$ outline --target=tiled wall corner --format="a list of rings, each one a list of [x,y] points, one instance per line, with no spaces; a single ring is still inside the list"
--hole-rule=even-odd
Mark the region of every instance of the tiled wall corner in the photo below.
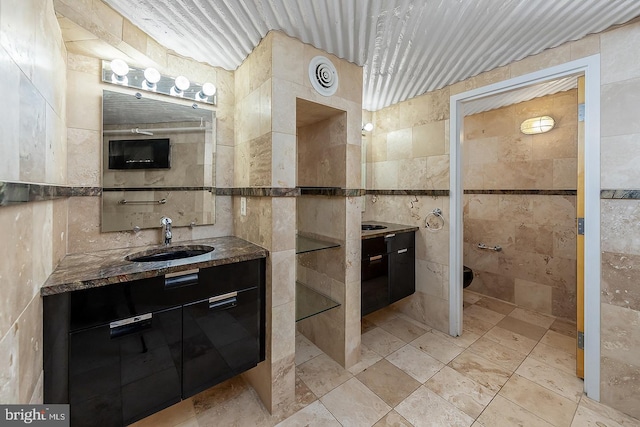
[[[0,112],[3,118],[0,128],[3,138],[0,150],[0,180],[63,185],[67,183],[66,140],[66,95],[67,77],[65,71],[67,56],[51,1],[28,0],[11,6],[2,5],[0,16],[0,65],[3,77],[0,88],[4,97]],[[0,400],[4,403],[42,403],[42,313],[40,288],[66,251],[67,240],[65,200],[56,200],[0,207],[0,231],[8,240],[0,247],[2,279],[0,289],[3,296],[0,300],[0,344],[6,361],[0,369]]]

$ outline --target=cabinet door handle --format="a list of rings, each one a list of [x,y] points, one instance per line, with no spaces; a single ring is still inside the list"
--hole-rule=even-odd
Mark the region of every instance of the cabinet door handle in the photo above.
[[[126,335],[132,334],[151,327],[152,319],[152,313],[145,314],[117,321],[112,322],[109,324],[110,330],[110,338],[117,338]]]
[[[401,249],[397,251],[398,254],[402,254],[407,252],[408,250],[408,248],[403,248],[405,249]]]
[[[209,309],[225,309],[232,308],[237,306],[237,299],[238,291],[217,296],[209,298]]]
[[[194,285],[198,284],[198,274],[197,269],[195,273],[181,272],[182,273],[190,273],[175,276],[165,275],[165,290],[168,290],[181,287]]]
[[[375,255],[377,256],[370,257],[369,260],[370,262],[379,260],[383,258],[383,255]]]
[[[385,236],[385,239],[389,239],[394,237],[397,235],[394,233],[390,234],[389,234]]]

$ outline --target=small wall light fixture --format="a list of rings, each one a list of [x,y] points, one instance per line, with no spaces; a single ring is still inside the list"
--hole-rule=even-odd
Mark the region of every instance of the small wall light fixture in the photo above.
[[[553,129],[555,125],[555,121],[552,117],[548,116],[542,116],[538,117],[530,118],[523,121],[520,127],[521,132],[528,135],[538,134],[547,132]]]
[[[215,95],[215,94],[217,90],[215,85],[211,83],[207,82],[208,83],[204,83],[201,89],[196,95],[197,100],[201,101],[205,101],[211,96]]]
[[[179,76],[175,78],[174,85],[171,89],[171,95],[176,96],[180,96],[181,98],[184,94],[184,90],[185,91],[189,88],[190,84],[189,80],[185,77],[183,76]]]
[[[111,79],[114,84],[124,85],[128,85],[128,80],[127,75],[129,71],[129,67],[127,63],[123,60],[119,59],[114,59],[111,63],[111,69],[113,73]]]
[[[362,131],[368,132],[372,131],[374,127],[372,123],[371,122],[367,122],[369,123],[363,124],[362,129]]]
[[[144,84],[148,90],[156,92],[157,87],[157,83],[161,80],[161,75],[158,70],[152,67],[145,69],[143,74],[144,76]]]
[[[162,75],[158,69],[149,67],[145,69],[134,66],[130,66],[123,60],[119,59],[115,59],[111,61],[102,60],[102,82],[127,87],[132,89],[151,92],[164,95],[178,97],[206,104],[217,105],[217,87],[212,83],[208,82],[202,83],[192,82],[184,76],[172,77],[173,76]]]

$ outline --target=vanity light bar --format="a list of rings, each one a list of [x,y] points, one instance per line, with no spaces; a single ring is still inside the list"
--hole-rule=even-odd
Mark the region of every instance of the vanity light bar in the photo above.
[[[217,97],[215,84],[208,82],[202,84],[191,82],[184,76],[172,77],[161,75],[158,70],[151,68],[143,69],[130,66],[124,61],[120,59],[115,59],[112,61],[102,61],[102,81],[105,83],[113,84],[125,87],[177,97],[211,105],[217,105]]]

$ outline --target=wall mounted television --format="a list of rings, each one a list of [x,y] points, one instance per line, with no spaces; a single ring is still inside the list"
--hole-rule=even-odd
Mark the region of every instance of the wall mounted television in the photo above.
[[[169,138],[156,138],[152,139],[109,140],[108,159],[109,169],[169,169],[171,166],[171,147]]]

